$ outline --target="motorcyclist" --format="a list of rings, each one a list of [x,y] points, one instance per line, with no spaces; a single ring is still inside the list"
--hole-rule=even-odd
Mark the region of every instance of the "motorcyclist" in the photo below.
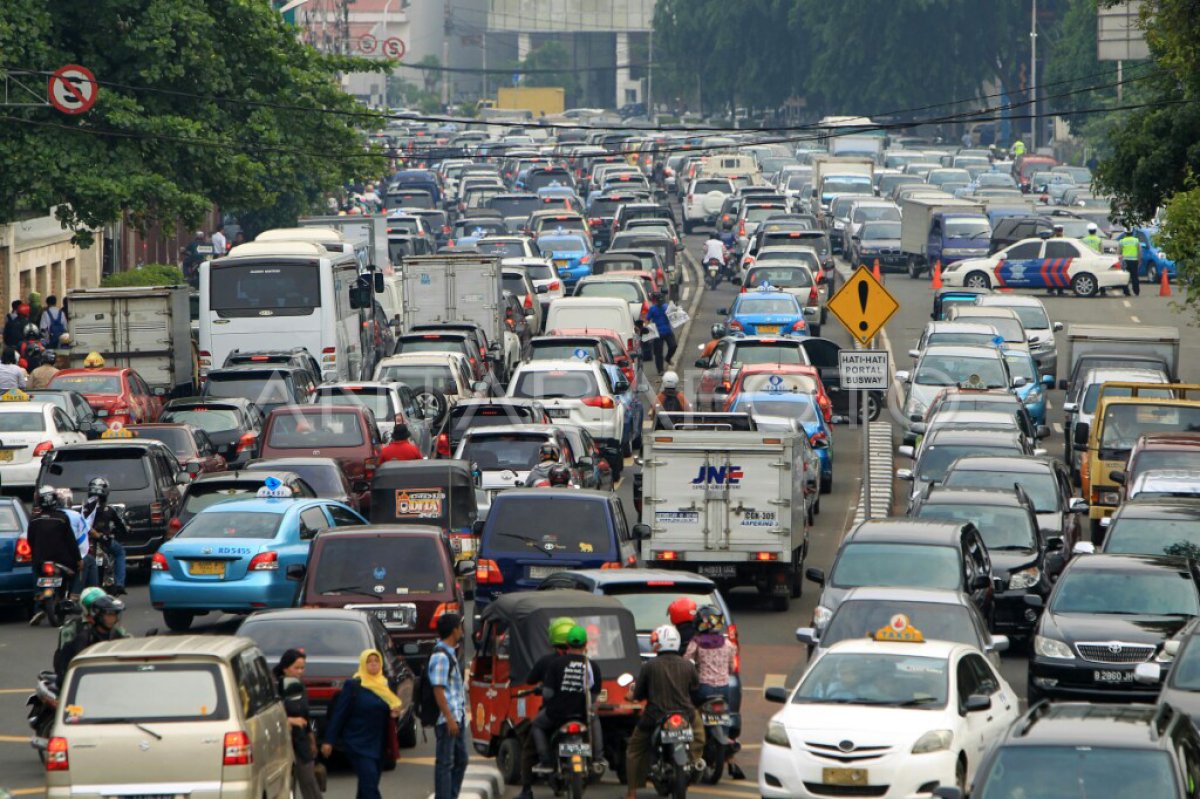
[[[663,375],[662,384],[662,389],[658,395],[655,410],[660,410],[666,412],[691,412],[691,407],[686,397],[680,389],[679,384],[680,380],[676,372],[669,370]]]
[[[72,659],[85,649],[95,643],[126,638],[131,636],[119,623],[121,614],[126,607],[120,599],[111,597],[101,591],[100,595],[94,597],[85,613],[62,627],[59,636],[58,647],[54,655],[54,669],[58,678],[59,685],[63,685],[63,677]]]
[[[550,487],[572,487],[571,475],[570,468],[564,464],[554,464],[549,471],[548,480]]]
[[[699,699],[703,702],[713,697],[722,697],[727,703],[731,700],[729,688],[730,676],[736,672],[737,646],[727,637],[724,617],[719,608],[707,604],[697,611],[695,624],[697,633],[685,648],[684,657],[696,665],[700,678]],[[732,779],[745,779],[745,774],[733,758],[736,748],[727,755],[727,766]]]
[[[549,630],[550,643],[555,647],[555,653],[544,656],[535,663],[526,679],[530,685],[541,685],[542,705],[532,722],[524,745],[522,763],[522,790],[516,799],[531,799],[534,773],[547,774],[554,770],[549,736],[570,720],[589,721],[595,762],[601,762],[602,740],[597,720],[589,711],[601,688],[602,676],[598,665],[586,656],[588,640],[586,629],[565,616],[552,621]]]
[[[85,519],[90,522],[90,534],[92,543],[104,547],[111,557],[113,564],[113,584],[108,590],[113,596],[125,595],[126,565],[126,552],[119,538],[128,538],[129,530],[120,514],[108,504],[110,489],[109,481],[102,477],[96,477],[89,482],[87,498],[82,507],[81,513]],[[95,563],[93,558],[91,564],[85,563],[85,580],[93,580],[87,584],[100,584],[99,575],[95,569]]]
[[[673,601],[668,607],[668,616],[672,625],[678,633],[681,639],[681,651],[685,650],[696,633],[696,627],[695,620],[698,608],[696,602],[688,597],[684,596]]]
[[[31,564],[34,574],[41,574],[42,564],[49,562],[64,566],[76,574],[81,573],[87,544],[86,531],[81,542],[74,531],[71,519],[65,513],[60,495],[53,486],[43,485],[37,490],[36,501],[40,513],[30,521],[27,531],[27,539],[31,552]],[[39,610],[30,621],[30,626],[38,626],[45,614]]]
[[[55,350],[43,350],[39,364],[31,371],[27,382],[30,389],[42,389],[48,387],[52,377],[59,371],[55,364],[58,359]]]
[[[693,764],[699,764],[702,760],[705,738],[704,728],[693,700],[699,688],[699,678],[695,666],[680,655],[681,641],[679,632],[672,625],[662,625],[653,631],[650,642],[656,656],[644,663],[634,684],[626,695],[627,701],[645,701],[645,707],[627,743],[626,755],[627,783],[626,799],[636,799],[636,792],[644,785],[649,768],[650,746],[654,732],[662,723],[668,713],[682,712],[692,719],[693,739],[688,757]]]
[[[534,487],[540,482],[549,480],[550,472],[554,465],[558,464],[560,455],[559,448],[554,444],[547,442],[541,445],[539,449],[539,462],[529,472],[524,482],[526,487]]]
[[[41,355],[44,350],[40,328],[32,322],[28,322],[24,327],[22,333],[23,339],[18,349],[19,354],[23,362],[22,367],[31,370],[41,363]]]
[[[714,260],[717,262],[719,274],[723,276],[726,271],[726,264],[729,253],[729,250],[721,240],[718,234],[714,231],[710,235],[705,244],[704,252],[701,259],[701,263],[707,269],[708,264]]]

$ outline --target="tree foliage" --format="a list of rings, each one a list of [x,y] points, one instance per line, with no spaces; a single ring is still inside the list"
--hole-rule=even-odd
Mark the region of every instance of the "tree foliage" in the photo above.
[[[113,273],[104,277],[101,282],[102,287],[108,288],[123,287],[185,285],[185,280],[182,270],[177,266],[161,264],[148,264],[130,271]]]
[[[55,207],[61,221],[86,240],[87,230],[127,216],[136,223],[194,223],[213,206],[290,214],[302,211],[323,193],[353,178],[382,172],[384,159],[366,151],[358,128],[371,123],[363,108],[339,88],[338,73],[386,68],[386,63],[323,55],[301,43],[266,0],[4,0],[0,5],[0,71],[33,71],[26,79],[44,86],[45,73],[69,62],[90,67],[101,87],[93,110],[71,118],[45,107],[5,109],[0,127],[0,223],[28,209]]]

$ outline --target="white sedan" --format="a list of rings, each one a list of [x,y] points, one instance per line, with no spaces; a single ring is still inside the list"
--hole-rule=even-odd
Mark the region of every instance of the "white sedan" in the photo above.
[[[1024,288],[1070,290],[1079,296],[1090,297],[1105,289],[1127,287],[1130,278],[1117,255],[1097,253],[1080,240],[1071,238],[1033,238],[1020,241],[985,258],[973,258],[955,262],[942,269],[943,286],[992,289],[1007,288]]]
[[[811,663],[795,689],[768,688],[766,699],[786,704],[768,723],[759,766],[759,792],[764,799],[861,795],[898,799],[929,795],[938,786],[955,786],[965,791],[988,748],[1019,715],[1018,696],[980,650],[965,644],[925,640],[901,613],[872,637],[841,641]]]
[[[0,482],[6,487],[32,488],[35,484],[40,470],[43,453],[68,444],[84,443],[87,439],[85,434],[79,431],[65,412],[53,403],[28,401],[28,395],[15,389],[0,396]]]

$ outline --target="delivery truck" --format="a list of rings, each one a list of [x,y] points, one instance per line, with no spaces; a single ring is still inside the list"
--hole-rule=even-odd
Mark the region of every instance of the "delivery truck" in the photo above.
[[[812,184],[812,212],[821,219],[827,211],[830,201],[835,196],[845,194],[856,194],[869,197],[874,195],[874,187],[873,178],[875,166],[874,158],[867,157],[845,157],[819,156],[813,159],[814,169]]]
[[[1067,327],[1065,358],[1061,361],[1065,366],[1064,376],[1059,382],[1059,388],[1070,391],[1087,369],[1114,366],[1161,369],[1172,382],[1179,379],[1180,333],[1177,327],[1122,324],[1072,324]]]
[[[496,109],[519,110],[528,110],[535,116],[545,116],[561,114],[565,108],[565,90],[561,87],[500,87],[497,92]]]
[[[647,566],[683,569],[710,577],[725,591],[736,586],[755,586],[762,596],[769,596],[776,611],[787,611],[791,599],[800,597],[809,531],[805,509],[805,491],[817,489],[817,477],[806,472],[800,445],[793,434],[673,429],[647,434],[643,468],[643,519],[652,528],[649,541],[643,543],[642,555]]]
[[[941,198],[922,196],[911,197],[901,201],[901,253],[905,256],[908,274],[915,279],[932,268],[939,260],[942,266],[968,258],[986,257],[989,250],[991,227],[982,204],[948,196]]]

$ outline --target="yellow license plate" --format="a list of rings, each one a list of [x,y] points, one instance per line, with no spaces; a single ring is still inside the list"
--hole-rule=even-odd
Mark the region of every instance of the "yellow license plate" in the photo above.
[[[775,334],[779,332],[780,327],[776,325],[764,325],[757,328],[758,332],[763,333]]]
[[[822,782],[828,785],[855,786],[862,787],[868,784],[867,770],[852,768],[823,768],[823,775]]]
[[[13,460],[14,456],[14,452],[10,450],[0,450],[0,462],[8,462]]]
[[[210,576],[214,575],[224,577],[226,563],[222,561],[200,560],[196,560],[189,563],[189,573],[193,575],[201,575]]]

